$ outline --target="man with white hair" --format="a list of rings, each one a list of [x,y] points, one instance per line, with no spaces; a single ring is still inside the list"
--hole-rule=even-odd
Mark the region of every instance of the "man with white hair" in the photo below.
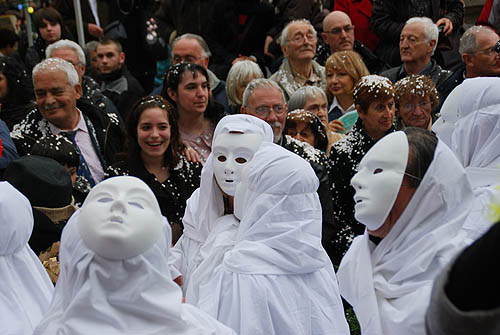
[[[426,17],[413,17],[407,21],[401,33],[399,45],[400,54],[403,64],[383,72],[380,74],[390,79],[393,83],[412,74],[421,74],[430,77],[433,81],[439,93],[445,80],[450,76],[451,72],[441,68],[431,57],[434,53],[436,49],[439,34],[437,25],[430,19]]]
[[[462,57],[463,64],[457,69],[453,73],[446,81],[443,85],[442,98],[443,101],[455,87],[459,85],[467,78],[482,77],[498,77],[500,74],[500,37],[494,30],[486,26],[472,26],[461,36],[459,50]]]
[[[280,43],[285,58],[278,71],[269,78],[276,82],[282,90],[287,102],[290,97],[298,88],[308,85],[326,88],[326,80],[324,67],[323,67],[313,60],[316,54],[317,34],[314,28],[308,20],[303,19],[292,21],[286,25],[281,34]]]
[[[329,176],[330,166],[327,158],[325,154],[306,143],[296,140],[290,136],[283,134],[288,111],[283,92],[276,82],[269,79],[255,79],[249,83],[243,95],[241,113],[252,115],[268,123],[273,130],[275,143],[298,155],[310,163],[316,174],[320,182],[319,187],[317,191],[321,201],[323,217],[323,227],[322,242],[328,252],[331,245],[334,233],[333,230],[335,226],[333,216],[333,198],[330,189],[330,184]]]
[[[37,140],[49,134],[59,134],[64,135],[70,139],[80,153],[80,162],[77,174],[87,179],[92,186],[104,179],[104,171],[108,165],[114,162],[115,154],[122,150],[123,136],[123,127],[117,115],[113,113],[105,113],[90,104],[77,104],[77,100],[81,97],[82,91],[77,72],[72,64],[60,58],[49,58],[36,65],[33,71],[33,81],[37,107],[27,114],[23,120],[14,126],[11,136],[15,143],[19,154],[22,156],[30,153],[32,147]]]
[[[85,75],[86,69],[86,60],[84,52],[78,44],[70,40],[62,39],[48,46],[45,52],[46,54],[46,58],[50,58],[55,57],[63,59],[71,63],[77,72],[79,78],[79,82],[82,88],[82,97],[79,99],[85,99],[103,111],[110,113],[114,113],[118,115],[118,111],[112,101],[108,98],[100,91],[99,86],[95,80],[90,77]]]

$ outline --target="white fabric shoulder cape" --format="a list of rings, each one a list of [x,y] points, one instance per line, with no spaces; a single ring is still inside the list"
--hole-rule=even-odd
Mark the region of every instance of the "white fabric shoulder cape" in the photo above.
[[[319,182],[309,163],[298,156],[272,143],[264,143],[249,164],[248,189],[244,200],[245,210],[237,233],[235,247],[226,253],[222,264],[215,270],[211,280],[199,288],[199,307],[243,335],[270,334],[350,334],[346,321],[333,267],[321,244],[321,206],[316,192]]]
[[[123,260],[110,260],[97,255],[86,247],[78,232],[77,222],[80,212],[78,211],[71,218],[63,230],[60,253],[61,271],[57,283],[54,296],[45,318],[35,330],[34,335],[91,335],[149,335],[182,334],[235,334],[232,330],[223,325],[193,306],[182,303],[182,290],[173,282],[168,269],[168,252],[171,241],[171,229],[165,218],[163,228],[166,236],[160,238],[150,249],[138,256]]]
[[[477,239],[490,228],[493,223],[488,216],[488,209],[492,200],[499,197],[500,191],[498,188],[500,181],[500,104],[480,109],[465,117],[456,122],[452,136],[451,149],[465,168],[468,178],[473,188],[475,197],[474,206],[464,226],[468,236],[468,242],[472,242]]]
[[[429,302],[433,281],[450,259],[465,246],[464,235],[460,230],[471,208],[473,199],[472,190],[463,168],[448,147],[439,140],[432,162],[419,186],[399,219],[388,234],[377,246],[370,241],[366,230],[364,235],[356,237],[341,263],[338,274],[341,295],[353,306],[361,326],[362,335],[425,335],[424,317]]]
[[[28,241],[32,233],[33,221],[32,208],[27,198],[7,182],[0,182],[0,306],[0,334],[19,335],[31,334],[34,328],[40,321],[50,302],[54,289],[49,277],[41,262],[29,246]]]

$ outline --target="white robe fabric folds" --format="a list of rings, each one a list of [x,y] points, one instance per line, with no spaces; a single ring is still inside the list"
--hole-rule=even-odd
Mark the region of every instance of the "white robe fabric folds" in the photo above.
[[[475,200],[473,208],[463,228],[467,233],[469,243],[477,239],[489,229],[493,223],[488,216],[488,210],[492,200],[498,201],[500,197],[500,104],[478,110],[456,122],[452,137],[451,149],[465,168],[466,173],[474,191]]]
[[[172,280],[168,267],[168,252],[171,241],[171,231],[168,222],[164,219],[165,238],[160,238],[150,249],[139,255],[125,260],[110,260],[97,255],[86,246],[80,236],[77,225],[80,210],[71,217],[63,231],[60,252],[61,271],[57,282],[53,300],[43,321],[35,330],[34,335],[89,335],[119,335],[210,334],[234,334],[233,331],[191,305],[182,303],[182,291]]]
[[[222,264],[215,270],[211,280],[199,288],[199,307],[243,335],[272,334],[349,334],[349,329],[346,321],[333,267],[321,244],[321,206],[316,192],[319,182],[309,163],[298,156],[272,143],[264,143],[254,156],[248,167],[248,189],[244,198],[245,210],[237,233],[235,247],[226,253]]]
[[[50,302],[54,289],[49,277],[41,262],[28,245],[28,241],[31,235],[34,223],[31,206],[27,198],[7,182],[0,182],[0,298],[0,334],[17,335],[28,335],[32,333],[34,328],[40,321]]]
[[[187,201],[187,205],[183,221],[184,229],[183,234],[172,250],[173,257],[170,262],[173,279],[182,274],[184,278],[183,290],[186,291],[190,284],[192,274],[202,262],[204,258],[200,253],[200,249],[214,229],[217,219],[224,215],[224,206],[222,193],[216,183],[214,176],[213,163],[213,155],[210,154],[202,170],[200,186]],[[273,143],[273,132],[271,127],[265,122],[253,116],[247,115],[229,115],[220,120],[214,132],[214,139],[221,134],[225,134],[236,131],[246,134],[260,134],[263,138],[263,142]],[[194,298],[190,294],[190,298]],[[196,303],[196,299],[192,303]],[[187,297],[187,302],[190,302]]]
[[[473,112],[488,106],[500,104],[500,94],[498,94],[498,88],[500,85],[500,78],[494,77],[479,77],[467,79],[459,85],[449,94],[440,111],[441,117],[433,124],[432,129],[441,140],[446,144],[451,147],[451,138],[457,121]]]
[[[401,216],[389,232],[377,246],[371,242],[366,231],[364,235],[356,237],[341,263],[338,274],[341,295],[352,305],[360,323],[362,335],[425,335],[424,316],[430,300],[430,295],[434,279],[454,255],[464,247],[465,234],[461,233],[461,228],[471,208],[473,199],[472,190],[463,168],[448,147],[439,141],[432,161],[422,181]]]

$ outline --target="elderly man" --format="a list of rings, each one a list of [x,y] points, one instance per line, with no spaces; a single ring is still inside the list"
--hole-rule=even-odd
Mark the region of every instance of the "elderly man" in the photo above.
[[[226,92],[226,85],[225,81],[218,79],[214,73],[208,69],[209,61],[211,54],[210,50],[204,39],[200,36],[195,34],[187,33],[176,38],[172,43],[172,63],[173,65],[184,62],[195,63],[201,65],[207,70],[209,77],[209,83],[212,94],[215,101],[223,106],[226,113],[230,114]],[[153,94],[160,94],[164,87],[162,86],[154,90]]]
[[[414,17],[407,21],[401,33],[399,45],[401,59],[404,64],[381,73],[381,75],[390,79],[393,83],[412,74],[420,74],[428,76],[432,79],[439,94],[446,79],[450,76],[450,72],[441,68],[431,57],[433,55],[436,48],[439,34],[437,25],[432,22],[429,18],[423,17]]]
[[[118,112],[113,102],[100,92],[99,85],[90,77],[85,75],[86,67],[86,60],[84,52],[78,44],[72,41],[64,39],[65,40],[60,40],[48,46],[46,50],[46,58],[50,58],[55,57],[63,59],[69,62],[74,66],[79,78],[79,82],[82,88],[82,97],[79,99],[86,99],[95,106],[105,112],[118,114]]]
[[[372,74],[377,74],[385,70],[389,69],[389,66],[375,56],[368,47],[357,40],[355,40],[355,28],[351,20],[348,15],[341,11],[333,11],[327,15],[323,21],[323,33],[321,34],[326,46],[322,45],[318,46],[317,54],[315,59],[319,64],[324,65],[331,54],[338,51],[356,51],[362,58],[364,63]]]
[[[77,174],[85,178],[93,185],[102,180],[104,176],[104,169],[115,160],[115,153],[122,151],[123,135],[123,128],[117,115],[113,113],[104,113],[92,105],[78,100],[81,96],[82,90],[76,70],[72,64],[59,58],[49,58],[38,64],[33,71],[33,81],[37,107],[27,114],[23,121],[14,126],[11,136],[15,143],[20,156],[29,154],[34,143],[39,139],[48,134],[60,134],[69,138],[75,145],[80,154],[80,162]]]
[[[137,80],[128,70],[125,65],[125,54],[122,50],[121,44],[117,41],[109,39],[105,39],[100,41],[96,51],[97,51],[99,78],[101,82],[101,90],[115,105],[118,109],[120,113],[124,118],[128,112],[139,99],[143,97],[145,93],[141,85]]]
[[[273,81],[269,79],[255,79],[246,87],[243,97],[241,113],[252,115],[268,123],[272,128],[274,135],[274,143],[278,144],[300,156],[311,164],[320,182],[318,192],[322,206],[323,220],[323,244],[328,253],[331,245],[331,240],[334,234],[333,229],[334,228],[332,194],[329,187],[330,183],[329,178],[329,164],[325,154],[306,143],[298,141],[287,135],[283,134],[287,113],[287,106],[285,102],[283,93],[279,86]]]
[[[424,316],[429,303],[432,285],[435,278],[446,265],[465,245],[463,235],[459,233],[472,205],[473,193],[464,169],[449,148],[431,132],[418,128],[406,128],[405,130],[389,134],[375,144],[360,162],[358,172],[351,181],[356,191],[354,198],[356,219],[367,227],[363,236],[356,237],[341,263],[338,273],[341,295],[352,305],[360,323],[362,334],[393,335],[406,334],[410,335],[425,334]]]
[[[442,100],[444,101],[449,94],[454,88],[462,83],[466,78],[483,77],[496,77],[500,75],[500,38],[498,34],[490,28],[485,26],[472,26],[461,36],[459,51],[462,56],[463,63],[446,81],[443,85]]]
[[[285,96],[286,102],[294,92],[299,88],[307,85],[316,86],[322,88],[326,87],[325,69],[314,60],[316,50],[317,34],[314,28],[308,20],[303,19],[292,21],[286,25],[281,34],[280,43],[285,58],[278,71],[269,78],[279,84]]]

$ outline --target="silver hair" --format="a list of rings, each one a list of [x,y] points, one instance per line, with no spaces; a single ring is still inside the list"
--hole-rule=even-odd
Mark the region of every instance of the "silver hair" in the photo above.
[[[489,27],[482,26],[472,26],[466,30],[460,39],[459,51],[461,55],[466,53],[471,54],[475,54],[478,49],[477,36],[476,38],[477,33],[488,30],[494,33]]]
[[[289,110],[303,109],[306,103],[308,98],[314,98],[320,96],[324,98],[327,102],[327,98],[325,92],[321,88],[314,86],[303,86],[294,92],[290,97],[288,101],[288,106]]]
[[[244,92],[243,97],[242,106],[248,107],[248,101],[253,94],[256,89],[275,89],[279,91],[281,93],[284,104],[286,101],[284,94],[282,90],[275,81],[269,79],[263,78],[258,78],[260,79],[255,79],[250,82],[247,86]]]
[[[241,86],[243,82],[253,77],[258,78],[265,78],[258,64],[252,61],[248,60],[243,60],[235,63],[231,68],[227,76],[226,83],[226,92],[229,106],[233,107],[234,106],[241,105],[242,101],[238,98],[237,93],[237,87]]]
[[[84,52],[80,46],[76,43],[72,41],[65,39],[63,39],[51,44],[47,47],[47,48],[45,52],[46,56],[46,58],[51,58],[54,51],[60,49],[70,49],[74,51],[77,55],[78,60],[81,65],[86,65],[86,60]]]
[[[172,58],[173,56],[173,50],[176,43],[182,39],[193,39],[197,41],[202,49],[202,57],[207,58],[212,56],[211,52],[205,40],[199,35],[190,33],[186,33],[174,39],[171,46],[172,50]]]
[[[309,20],[305,19],[296,19],[298,20],[293,20],[288,23],[284,28],[282,31],[278,42],[281,46],[286,45],[288,45],[288,31],[290,26],[294,24],[300,23],[309,25],[311,28],[315,36],[317,37],[317,33],[314,27],[310,22]]]
[[[437,47],[439,35],[439,31],[437,26],[430,18],[426,17],[412,17],[406,21],[405,25],[416,23],[420,23],[424,25],[424,33],[426,40],[426,42],[430,42],[432,40],[436,41],[436,42],[432,51],[431,55],[433,55]]]
[[[67,81],[72,88],[79,83],[79,78],[77,73],[73,65],[67,61],[59,58],[47,58],[36,65],[33,70],[32,75],[33,79],[33,83],[35,83],[35,78],[37,74],[47,71],[61,71],[65,73],[67,78]]]

